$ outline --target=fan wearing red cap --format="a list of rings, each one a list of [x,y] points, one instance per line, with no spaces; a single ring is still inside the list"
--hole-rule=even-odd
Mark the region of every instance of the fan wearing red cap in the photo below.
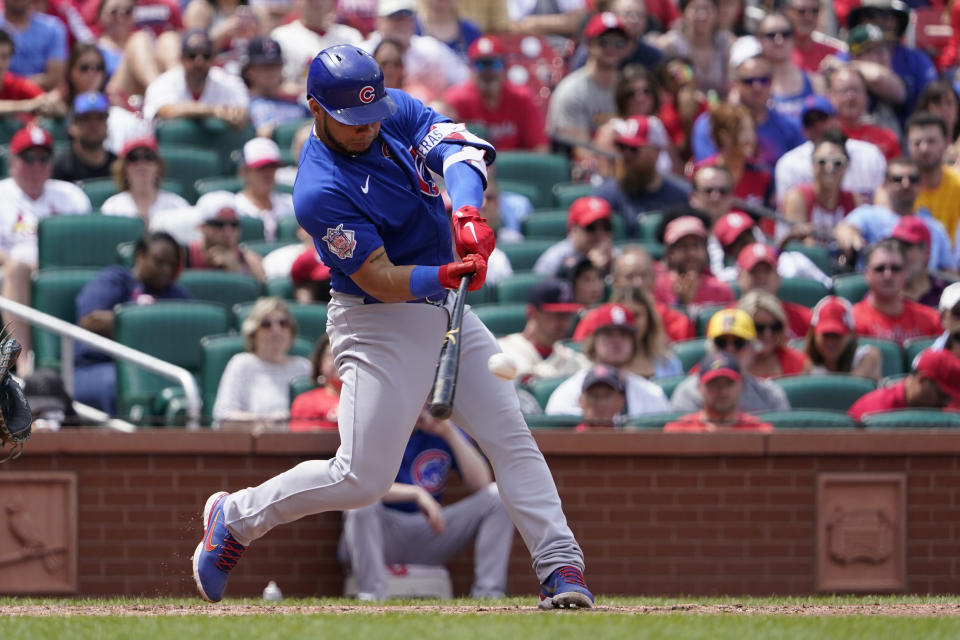
[[[620,304],[605,304],[589,311],[577,325],[573,339],[584,341],[583,352],[592,364],[604,364],[618,369],[626,381],[627,393],[627,412],[630,417],[669,410],[669,402],[658,385],[627,370],[638,350],[636,318],[630,309]],[[560,384],[550,397],[544,412],[551,415],[581,415],[579,400],[588,369],[582,369]]]
[[[206,194],[198,200],[195,208],[200,220],[201,239],[189,244],[187,255],[187,267],[197,269],[217,269],[237,273],[249,274],[261,283],[265,280],[261,255],[240,245],[241,233],[241,225],[235,203],[236,195],[227,191],[214,191]]]
[[[240,174],[245,186],[235,197],[235,206],[239,215],[259,218],[264,223],[264,240],[275,241],[279,219],[294,216],[292,195],[276,191],[276,171],[283,163],[279,148],[275,142],[269,138],[257,137],[245,142],[242,152],[242,162]]]
[[[931,233],[925,222],[916,216],[905,216],[900,219],[890,235],[900,243],[903,252],[907,274],[904,295],[909,299],[934,309],[938,306],[941,295],[947,284],[944,280],[933,275],[928,271],[931,253]]]
[[[570,336],[576,314],[582,309],[582,305],[576,304],[570,283],[556,278],[548,278],[534,284],[527,293],[526,322],[523,331],[499,338],[498,343],[503,352],[509,356],[517,366],[517,378],[524,383],[537,380],[570,376],[591,364],[586,356],[564,344],[564,340]]]
[[[131,217],[139,216],[144,222],[145,227],[150,227],[152,223],[155,228],[163,228],[162,216],[163,212],[170,212],[170,219],[181,218],[184,211],[190,208],[190,203],[175,193],[160,188],[165,173],[166,165],[158,153],[157,140],[152,136],[131,138],[124,143],[119,155],[119,159],[112,170],[118,193],[108,198],[100,207],[103,214]]]
[[[774,426],[738,409],[743,389],[743,380],[739,364],[736,358],[726,352],[708,353],[701,361],[699,367],[699,390],[703,400],[703,409],[666,424],[663,430],[671,433],[733,431],[771,432]]]
[[[813,365],[810,374],[844,373],[869,378],[879,382],[882,375],[882,356],[875,346],[858,343],[855,327],[853,308],[852,304],[844,298],[830,295],[822,298],[814,308],[805,344],[805,352]]]
[[[862,396],[847,412],[850,416],[858,420],[869,414],[909,408],[936,408],[940,409],[950,406],[960,406],[960,358],[948,351],[938,351],[926,350],[919,358],[913,372],[903,380],[893,385],[877,389]]]
[[[717,305],[735,302],[735,297],[730,287],[711,274],[708,268],[707,241],[707,229],[702,219],[692,214],[696,211],[677,209],[676,213],[682,213],[664,226],[663,242],[666,247],[664,257],[666,268],[658,273],[654,293],[656,301],[672,306],[685,305]]]
[[[497,36],[481,36],[470,45],[467,55],[471,69],[471,78],[466,82],[453,86],[444,93],[443,100],[454,109],[457,121],[481,124],[489,133],[488,139],[499,151],[512,150],[547,151],[548,145],[542,109],[535,103],[533,95],[526,87],[507,81],[507,59],[505,47]]]
[[[736,262],[741,250],[748,245],[757,242],[762,242],[764,238],[751,217],[740,211],[729,211],[715,219],[708,243],[708,250],[711,272],[723,281],[728,282],[735,280],[740,271]],[[708,167],[698,171],[698,175],[708,171],[726,170],[721,168]],[[691,204],[695,198],[691,195]]]
[[[777,271],[778,257],[776,250],[765,244],[755,243],[742,248],[737,257],[737,283],[743,295],[753,290],[761,290],[776,296],[782,281]],[[786,332],[790,339],[800,338],[806,335],[810,325],[811,310],[802,305],[780,299],[780,303],[786,313],[787,321]]]
[[[52,168],[53,140],[50,133],[35,125],[29,125],[14,134],[9,147],[8,163],[10,177],[0,181],[0,253],[3,257],[3,280],[0,295],[26,305],[31,303],[31,273],[36,270],[38,259],[38,226],[41,220],[50,216],[88,213],[91,209],[90,200],[82,190],[72,183],[51,179]],[[18,339],[25,354],[32,349],[31,333],[28,325],[5,314],[3,319],[9,333]],[[29,360],[25,357],[20,364]]]
[[[568,209],[567,225],[568,233],[565,239],[548,248],[537,260],[533,267],[533,273],[551,277],[559,276],[569,259],[587,255],[604,275],[609,272],[613,257],[612,228],[613,230],[612,211],[609,202],[595,196],[587,196],[575,200]]]
[[[868,247],[865,257],[865,276],[868,292],[865,298],[854,305],[856,332],[862,336],[870,336],[894,341],[901,345],[910,338],[936,335],[941,332],[939,316],[934,310],[906,298],[904,292],[906,277],[906,263],[899,242],[893,239],[886,239]]]

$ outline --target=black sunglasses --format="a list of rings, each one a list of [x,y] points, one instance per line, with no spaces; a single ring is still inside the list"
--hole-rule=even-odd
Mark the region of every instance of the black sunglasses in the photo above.
[[[596,221],[582,228],[584,228],[588,232],[593,233],[602,231],[607,233],[612,232],[612,223],[608,221]]]
[[[794,7],[793,11],[797,12],[799,15],[810,16],[814,16],[818,15],[820,11],[820,7],[810,7],[798,8]]]
[[[202,59],[203,60],[208,61],[212,59],[212,52],[208,51],[195,51],[193,52],[185,52],[183,55],[184,58],[190,60]]]
[[[28,152],[18,155],[22,162],[32,165],[35,164],[47,164],[51,162],[52,158],[52,154],[47,152],[34,152],[32,153]]]
[[[906,174],[897,176],[895,175],[888,175],[886,179],[888,182],[896,184],[903,184],[905,180],[911,185],[919,184],[920,180],[920,174]]]
[[[876,273],[882,273],[888,270],[894,273],[899,273],[904,269],[903,265],[893,264],[883,264],[872,267],[871,266],[871,270]]]
[[[211,220],[206,223],[212,227],[217,228],[222,228],[226,227],[237,228],[241,225],[239,221]]]
[[[733,336],[719,336],[713,339],[713,340],[718,349],[725,350],[732,346],[737,351],[741,350],[746,346],[747,342],[745,339]]]
[[[488,70],[499,71],[504,68],[504,60],[499,58],[483,58],[472,61],[474,62],[472,64],[475,70],[482,71]]]
[[[157,161],[157,154],[150,150],[142,149],[144,150],[139,150],[131,151],[127,156],[127,161],[131,163],[135,163],[143,161]]]
[[[92,71],[101,72],[105,70],[104,65],[100,64],[80,64],[76,67],[80,72],[84,72],[84,73]]]
[[[702,188],[697,188],[697,191],[704,193],[708,195],[713,195],[715,192],[721,196],[725,196],[729,195],[732,191],[732,189],[728,187],[706,187]]]
[[[610,37],[601,37],[596,40],[600,47],[605,48],[623,49],[628,45],[628,41],[625,38],[617,36]]]
[[[284,329],[290,327],[290,322],[288,319],[282,318],[277,320],[263,319],[260,323],[259,328],[268,329],[274,326]]]
[[[774,322],[769,324],[761,323],[755,323],[755,327],[758,334],[762,334],[768,331],[772,333],[778,333],[783,331],[784,327],[783,323],[779,321]]]
[[[770,40],[774,40],[778,35],[785,39],[792,37],[794,33],[792,29],[785,29],[776,31],[766,32],[762,34],[764,38]]]
[[[636,89],[628,91],[625,95],[629,98],[635,98],[639,96],[653,96],[653,91],[648,87],[641,89]]]
[[[839,157],[834,158],[816,158],[814,163],[820,167],[825,168],[829,166],[836,170],[846,166],[847,162],[845,158]]]
[[[765,87],[771,84],[771,76],[756,76],[758,77],[740,78],[738,80],[739,83],[753,87],[758,87],[756,86]]]

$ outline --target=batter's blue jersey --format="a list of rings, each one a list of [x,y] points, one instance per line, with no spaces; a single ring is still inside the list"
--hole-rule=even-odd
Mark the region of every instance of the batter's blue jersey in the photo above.
[[[428,166],[442,175],[443,146],[430,129],[434,124],[451,122],[400,90],[387,89],[398,108],[395,115],[383,121],[379,137],[367,151],[357,156],[346,156],[330,149],[312,134],[302,150],[293,196],[298,223],[311,234],[324,263],[331,268],[331,286],[336,291],[371,298],[348,277],[359,269],[373,251],[382,245],[392,263],[398,265],[442,265],[454,260],[449,221],[438,187],[432,178]]]

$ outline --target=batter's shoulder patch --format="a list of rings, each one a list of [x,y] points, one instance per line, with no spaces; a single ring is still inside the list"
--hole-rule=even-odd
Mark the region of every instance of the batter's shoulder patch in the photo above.
[[[344,229],[342,223],[333,228],[327,228],[326,234],[322,238],[326,243],[331,252],[341,259],[352,258],[357,243],[355,239],[355,234],[354,230]]]

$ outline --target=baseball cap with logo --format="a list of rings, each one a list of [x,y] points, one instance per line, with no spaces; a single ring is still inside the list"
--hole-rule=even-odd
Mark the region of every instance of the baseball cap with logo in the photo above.
[[[470,46],[467,52],[468,59],[472,62],[480,59],[499,58],[503,58],[506,54],[506,50],[501,40],[494,36],[482,36],[474,41]]]
[[[156,152],[158,148],[157,140],[151,135],[147,136],[135,137],[125,141],[118,156],[125,158],[130,152],[136,149],[144,148]]]
[[[43,128],[31,124],[18,131],[11,140],[10,146],[10,150],[13,155],[18,155],[31,148],[36,147],[41,147],[52,151],[53,147],[53,139],[51,134]]]
[[[820,300],[814,308],[811,317],[811,326],[817,335],[828,334],[846,335],[854,331],[855,324],[852,304],[844,298],[831,295]]]
[[[227,222],[232,222],[238,219],[235,203],[235,194],[222,190],[210,192],[199,198],[195,206],[203,223],[207,223],[216,221]]]
[[[573,335],[573,341],[581,341],[592,335],[601,329],[611,327],[619,327],[630,330],[636,330],[634,313],[624,306],[616,303],[608,303],[599,306],[588,312],[578,323]]]
[[[712,339],[725,335],[729,335],[741,338],[748,341],[756,339],[756,331],[754,323],[750,315],[742,309],[730,308],[717,311],[710,319],[707,329],[707,338]]]
[[[107,113],[109,110],[109,103],[104,94],[94,91],[90,91],[76,96],[72,106],[72,111],[74,116],[82,115],[88,113]]]
[[[244,61],[244,68],[251,65],[277,65],[283,63],[282,52],[278,42],[270,38],[258,36],[250,40],[246,49]]]
[[[938,307],[939,311],[944,311],[951,310],[960,304],[960,282],[956,282],[948,286],[942,291]]]
[[[626,119],[615,119],[612,124],[616,137],[616,142],[625,145],[633,147],[642,147],[651,144],[651,130],[650,123],[647,117],[642,115],[637,115]]]
[[[668,246],[672,245],[684,237],[691,235],[706,239],[707,235],[707,231],[703,221],[694,216],[681,216],[668,223],[664,231],[664,244]]]
[[[960,401],[960,359],[949,350],[938,350],[926,349],[916,362],[915,370],[936,382],[937,386],[954,401]]]
[[[377,3],[377,15],[381,17],[386,17],[404,11],[415,12],[416,8],[416,4],[414,0],[379,0]]]
[[[883,31],[877,26],[873,24],[860,24],[850,30],[847,40],[850,56],[856,56],[865,53],[885,43],[885,37]]]
[[[720,244],[725,247],[730,245],[743,233],[753,228],[755,224],[752,218],[744,213],[737,211],[732,211],[725,214],[718,220],[714,226],[713,232]]]
[[[919,218],[915,216],[902,216],[892,231],[891,237],[909,244],[921,244],[929,248],[931,244],[931,235],[929,230],[925,223]]]
[[[590,19],[584,29],[583,34],[585,38],[595,38],[609,31],[618,30],[622,32],[626,35],[627,31],[621,19],[613,12],[606,11],[595,15]]]
[[[822,113],[828,116],[832,116],[836,115],[836,110],[830,101],[824,96],[816,94],[808,96],[803,100],[801,110],[801,121],[805,123],[807,114],[814,112]]]
[[[244,144],[242,154],[244,167],[253,168],[258,168],[269,165],[279,165],[283,163],[278,145],[272,139],[260,137],[255,137]]]
[[[743,248],[738,255],[737,259],[737,263],[741,270],[750,271],[759,263],[764,262],[776,269],[778,261],[776,251],[768,245],[760,243],[753,243]]]
[[[699,378],[701,382],[707,383],[716,378],[725,377],[735,381],[742,380],[739,364],[735,358],[729,354],[724,352],[708,353],[699,363]]]
[[[616,368],[605,364],[595,364],[588,372],[584,380],[582,387],[582,391],[586,391],[597,384],[605,384],[617,391],[624,394],[626,393],[626,384]]]
[[[609,203],[604,199],[594,196],[587,196],[576,199],[570,206],[568,212],[567,225],[568,229],[572,228],[576,226],[585,227],[598,220],[605,219],[611,219],[612,215],[612,209]]]
[[[527,292],[526,303],[542,311],[570,313],[580,311],[584,307],[574,302],[573,288],[569,282],[555,278],[549,278],[534,284]]]

